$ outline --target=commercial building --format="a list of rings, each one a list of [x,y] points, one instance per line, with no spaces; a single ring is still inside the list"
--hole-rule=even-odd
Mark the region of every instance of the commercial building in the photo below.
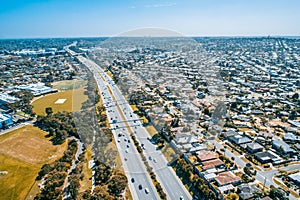
[[[0,92],[0,105],[5,105],[10,103],[14,103],[18,101],[19,101],[19,99],[13,96],[9,95],[5,93]]]
[[[44,85],[46,84],[42,83],[37,83],[33,84],[23,85],[17,86],[17,89],[26,90],[30,92],[35,96],[39,96],[44,94],[53,93],[54,93],[58,91],[57,89],[53,89],[50,87]]]
[[[0,128],[4,128],[4,126],[9,126],[13,124],[12,116],[7,114],[1,114],[0,112]]]

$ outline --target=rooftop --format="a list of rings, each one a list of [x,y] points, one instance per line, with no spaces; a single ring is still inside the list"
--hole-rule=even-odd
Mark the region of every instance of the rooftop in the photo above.
[[[241,178],[237,176],[230,171],[224,171],[226,172],[222,172],[215,177],[216,182],[217,180],[218,185],[222,186],[233,183],[237,182],[241,180]]]
[[[197,152],[197,158],[201,161],[203,162],[206,161],[210,160],[215,159],[217,158],[217,154],[215,152],[204,150],[200,150],[202,151]]]

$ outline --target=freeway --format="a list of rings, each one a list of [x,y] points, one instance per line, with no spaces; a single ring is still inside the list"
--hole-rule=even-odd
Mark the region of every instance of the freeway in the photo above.
[[[122,116],[119,112],[118,107],[112,107],[106,110],[108,119],[111,125],[112,131],[114,135],[115,141],[119,141],[116,144],[121,158],[126,175],[129,180],[129,187],[131,191],[132,195],[134,199],[145,199],[154,200],[159,198],[153,183],[143,163],[139,154],[133,144],[130,137],[130,133],[128,129],[119,129],[119,126],[126,126],[126,122],[114,124],[113,120],[121,121],[125,121]],[[99,71],[95,69],[95,66],[91,65],[90,61],[81,56],[76,57],[91,70],[94,74],[95,79],[98,85],[101,92],[101,96],[103,100],[103,105],[109,105],[114,98],[110,92],[109,88],[105,81],[102,79],[103,75]],[[122,139],[117,135],[122,134]]]
[[[150,136],[146,129],[142,125],[138,116],[134,114],[132,109],[114,82],[104,71],[104,70],[92,61],[80,56],[76,57],[91,70],[96,78],[102,97],[104,101],[104,105],[108,108],[107,112],[116,140],[119,141],[117,144],[121,157],[125,164],[124,167],[129,179],[133,178],[142,185],[146,185],[150,191],[147,197],[141,195],[140,190],[136,183],[134,186],[135,192],[138,196],[138,199],[150,199],[149,194],[156,194],[153,185],[142,161],[136,149],[132,146],[132,142],[130,142],[129,148],[123,144],[130,140],[130,133],[134,133],[141,144],[143,144],[144,151],[149,163],[157,177],[167,195],[168,199],[176,200],[177,199],[192,199],[190,194],[177,176],[172,168],[168,166],[168,162],[161,152],[156,150],[156,146],[151,143],[148,139]],[[117,137],[121,130],[124,140]],[[111,123],[113,120],[120,121],[127,121],[122,123]],[[112,102],[117,104],[117,106],[111,106]],[[152,195],[153,199],[158,195]],[[119,104],[118,102],[123,102]],[[129,126],[128,128],[123,128]],[[132,186],[131,182],[130,186]]]

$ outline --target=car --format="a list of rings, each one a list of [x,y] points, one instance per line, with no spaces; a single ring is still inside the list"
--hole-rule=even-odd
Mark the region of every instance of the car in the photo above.
[[[142,185],[141,184],[138,186],[139,190],[142,190]]]
[[[156,163],[157,163],[156,159],[153,159],[153,162]]]
[[[152,160],[152,158],[153,157],[149,156],[149,160]]]
[[[147,188],[145,188],[145,193],[148,194],[149,193],[149,189]]]
[[[134,178],[131,178],[131,182],[134,183],[135,182]]]
[[[127,148],[129,148],[129,145],[127,145]]]
[[[117,142],[120,142],[120,139],[118,139]]]
[[[181,200],[184,200],[184,197],[182,196],[181,195],[179,199]]]
[[[126,148],[125,152],[128,153],[128,150]]]
[[[130,143],[130,140],[128,138],[128,143]]]

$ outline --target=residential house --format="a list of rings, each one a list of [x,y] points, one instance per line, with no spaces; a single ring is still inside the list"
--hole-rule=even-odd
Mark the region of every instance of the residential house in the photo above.
[[[299,142],[300,140],[300,136],[296,136],[296,135],[290,132],[289,132],[285,134],[283,138],[285,142],[286,141],[292,143]]]
[[[237,185],[241,182],[241,178],[235,175],[233,172],[230,171],[220,172],[215,178],[216,183],[217,181],[218,186],[222,186],[231,184],[233,185]]]
[[[288,175],[289,179],[294,182],[297,186],[300,186],[300,172],[299,172],[292,174]]]
[[[202,162],[202,166],[203,164],[202,169],[205,170],[215,168],[219,168],[224,167],[224,162],[217,158],[218,159],[214,159]]]
[[[261,190],[254,185],[244,184],[240,184],[242,185],[237,186],[238,191],[237,192],[240,198],[240,199],[245,200],[251,199],[251,198],[255,197],[255,193],[261,193]]]
[[[198,152],[197,153],[197,158],[202,162],[208,161],[210,160],[217,159],[217,154],[214,152],[206,150],[202,150]]]
[[[255,142],[251,142],[253,143],[248,143],[246,149],[248,152],[253,154],[259,152],[263,151],[263,148],[265,148],[261,145]]]
[[[230,136],[228,139],[229,141],[237,145],[240,145],[252,142],[252,140],[247,136],[243,134],[244,135],[238,135]]]
[[[286,154],[290,156],[295,155],[297,152],[293,149],[288,144],[281,140],[273,140],[272,143],[272,147],[279,153],[283,155],[284,154]]]
[[[279,162],[281,160],[279,156],[273,152],[271,151],[266,151],[262,152],[259,152],[254,154],[255,158],[260,162],[264,164],[264,163]]]

